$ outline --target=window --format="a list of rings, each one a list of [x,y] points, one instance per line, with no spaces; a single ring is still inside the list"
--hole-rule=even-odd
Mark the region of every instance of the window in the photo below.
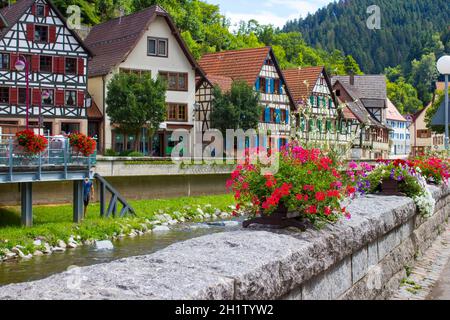
[[[341,92],[338,88],[338,90],[336,90],[336,96],[339,96],[337,97],[341,96]]]
[[[48,42],[48,26],[35,25],[34,36],[34,41],[39,42]]]
[[[0,69],[3,70],[8,70],[10,66],[10,55],[7,53],[1,53],[0,56]]]
[[[187,121],[187,105],[183,104],[169,104],[168,107],[168,121]]]
[[[160,72],[160,77],[166,81],[168,86],[168,90],[177,91],[187,91],[188,89],[188,74],[186,73],[176,73]]]
[[[76,104],[76,98],[77,92],[72,90],[68,90],[66,91],[65,92],[65,105],[70,106],[75,106]]]
[[[67,134],[74,133],[76,133],[80,131],[80,127],[79,123],[61,123],[61,133],[63,133],[63,132]]]
[[[418,138],[431,138],[431,131],[429,130],[417,130],[417,134]]]
[[[46,91],[49,95],[50,96],[46,99],[45,99],[42,97],[41,96],[42,101],[42,105],[54,105],[54,91],[50,89],[43,89],[42,92]]]
[[[9,88],[7,87],[0,87],[0,103],[9,103]]]
[[[131,74],[133,73],[139,76],[142,76],[144,74],[149,74],[151,77],[151,70],[132,69],[123,68],[120,68],[120,72],[123,73]]]
[[[168,39],[163,38],[159,38],[149,37],[148,40],[148,55],[150,56],[167,57],[168,55]]]
[[[45,6],[43,5],[37,5],[36,8],[36,16],[41,17],[45,17]]]
[[[18,93],[18,103],[21,105],[25,105],[26,103],[26,88],[19,88]],[[31,88],[29,91],[29,100],[31,103]]]
[[[66,58],[65,61],[65,73],[68,74],[76,74],[77,72],[77,59],[75,58]]]
[[[43,72],[49,72],[51,73],[53,69],[52,70],[53,65],[52,64],[53,60],[51,56],[40,56],[40,71]]]

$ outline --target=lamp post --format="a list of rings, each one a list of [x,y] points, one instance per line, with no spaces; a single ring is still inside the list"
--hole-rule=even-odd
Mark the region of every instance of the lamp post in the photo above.
[[[440,58],[437,63],[437,68],[439,72],[445,76],[445,147],[448,152],[449,148],[449,91],[448,84],[450,72],[450,56],[448,55],[447,55]]]
[[[46,100],[50,98],[50,94],[48,90],[41,90],[41,97],[39,105],[39,122],[38,120],[39,128],[39,135],[41,131],[41,129],[43,126],[42,110],[42,100]],[[44,134],[46,133],[44,132],[43,132]]]
[[[25,70],[26,84],[26,128],[28,131],[29,127],[29,64],[27,60],[24,56],[20,56],[17,60],[15,64],[15,69],[19,72],[21,72]]]

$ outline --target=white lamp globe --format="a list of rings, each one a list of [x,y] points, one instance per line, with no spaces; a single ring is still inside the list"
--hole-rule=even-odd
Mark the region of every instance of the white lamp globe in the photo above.
[[[15,64],[15,66],[16,70],[20,72],[24,70],[26,66],[26,64],[23,60],[19,59],[18,59]]]
[[[450,57],[449,55],[445,55],[440,58],[437,63],[437,68],[440,74],[449,75],[450,75]]]

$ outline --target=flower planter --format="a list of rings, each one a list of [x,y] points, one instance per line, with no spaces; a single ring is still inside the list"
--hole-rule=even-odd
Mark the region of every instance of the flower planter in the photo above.
[[[383,179],[381,186],[381,194],[385,195],[394,196],[403,196],[405,195],[401,192],[400,191],[400,182],[389,178],[390,179]]]
[[[284,204],[280,204],[277,208],[272,214],[268,215],[269,214],[264,214],[260,217],[244,221],[242,226],[247,229],[250,225],[255,224],[266,225],[281,229],[281,228],[294,227],[298,228],[303,231],[305,231],[307,226],[305,223],[300,221],[295,218],[288,218],[288,208]]]

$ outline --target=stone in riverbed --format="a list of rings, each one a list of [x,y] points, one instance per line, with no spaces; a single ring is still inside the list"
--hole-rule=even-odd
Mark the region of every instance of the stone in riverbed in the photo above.
[[[41,251],[39,250],[37,250],[32,254],[35,256],[41,256],[45,254]]]
[[[58,247],[63,248],[65,249],[67,246],[65,242],[61,240],[58,240],[57,245]]]
[[[95,243],[97,251],[98,250],[113,250],[114,248],[114,246],[112,242],[108,240],[103,240],[105,241],[96,241]]]
[[[78,245],[74,242],[69,242],[67,245],[68,248],[73,249],[77,248]]]
[[[34,241],[33,244],[35,246],[41,246],[42,245],[42,241],[39,239],[38,239]]]
[[[170,231],[170,228],[166,226],[156,226],[153,230],[153,232],[166,232]]]

